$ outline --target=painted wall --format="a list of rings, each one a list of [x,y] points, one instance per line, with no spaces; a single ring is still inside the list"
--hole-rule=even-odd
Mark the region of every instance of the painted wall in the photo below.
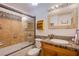
[[[36,11],[36,17],[37,21],[42,19],[43,17],[44,21],[44,31],[38,30],[36,30],[36,35],[40,35],[47,36],[49,34],[61,35],[66,36],[74,36],[76,33],[76,29],[48,29],[48,24],[47,19],[48,11],[46,10],[43,11],[43,9],[41,10],[40,8],[41,11],[40,12]],[[40,13],[40,14],[39,15],[39,13]]]
[[[50,8],[52,5],[56,5],[55,4],[51,4],[48,3],[44,4],[40,4],[37,6],[33,7],[32,12],[31,10],[32,13],[30,14],[36,16],[36,20],[38,21],[39,20],[44,19],[44,31],[38,30],[36,30],[36,35],[42,35],[47,36],[49,34],[53,34],[51,33],[58,35],[65,35],[65,36],[69,35],[67,36],[71,35],[69,36],[75,35],[76,31],[75,30],[77,29],[48,29],[48,25],[47,18],[49,6]],[[11,6],[13,6],[12,4]],[[16,6],[16,8],[17,8],[17,7]],[[78,27],[79,29],[79,26]]]
[[[78,30],[79,28],[79,3],[78,5]]]
[[[79,3],[78,5],[78,31],[79,29]],[[78,39],[79,41],[79,31],[77,32],[78,36],[77,35]]]

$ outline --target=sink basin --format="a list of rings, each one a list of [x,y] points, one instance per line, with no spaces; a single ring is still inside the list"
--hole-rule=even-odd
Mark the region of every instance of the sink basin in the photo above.
[[[38,38],[34,39],[37,41],[42,41],[42,39]]]
[[[65,40],[59,39],[51,39],[50,41],[54,43],[61,44],[69,44],[69,42]]]

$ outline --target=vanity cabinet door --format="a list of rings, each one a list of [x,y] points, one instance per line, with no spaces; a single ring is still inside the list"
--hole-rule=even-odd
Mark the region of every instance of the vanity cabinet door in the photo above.
[[[77,54],[77,52],[72,50],[67,49],[58,47],[47,43],[42,42],[42,52],[43,50],[42,54],[47,56],[51,55],[49,56],[76,56]]]
[[[77,52],[75,51],[62,48],[57,47],[58,50],[57,53],[58,56],[77,56]]]
[[[52,47],[44,43],[42,43],[42,51],[41,51],[43,56],[57,56],[57,52],[55,50],[54,51]]]
[[[46,56],[57,56],[57,52],[52,50],[52,49],[48,47],[49,48],[46,47],[44,48],[43,49],[43,55]]]

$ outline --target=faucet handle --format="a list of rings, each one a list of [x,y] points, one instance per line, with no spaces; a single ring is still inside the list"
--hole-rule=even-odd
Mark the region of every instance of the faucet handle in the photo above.
[[[54,35],[52,34],[48,34],[48,36],[50,39],[53,38]]]

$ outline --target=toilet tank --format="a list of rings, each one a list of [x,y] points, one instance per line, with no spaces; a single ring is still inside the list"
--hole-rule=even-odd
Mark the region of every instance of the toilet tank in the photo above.
[[[41,43],[42,39],[37,38],[36,40],[35,38],[35,45],[37,48],[41,48]]]

